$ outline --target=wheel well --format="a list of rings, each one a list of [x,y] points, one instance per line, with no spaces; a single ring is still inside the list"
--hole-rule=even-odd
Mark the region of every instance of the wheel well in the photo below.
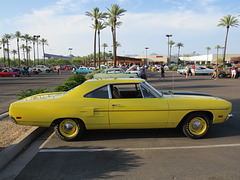
[[[180,122],[177,127],[181,127],[186,118],[190,115],[196,113],[204,113],[207,117],[208,115],[208,117],[212,123],[213,118],[213,114],[211,112],[207,111],[194,111],[192,112],[191,112],[185,115]]]
[[[59,118],[54,120],[51,124],[51,126],[54,126],[58,124],[58,122],[64,119],[74,119],[79,121],[83,123],[84,127],[86,127],[84,122],[80,119],[78,118],[69,117],[65,117],[63,118]]]

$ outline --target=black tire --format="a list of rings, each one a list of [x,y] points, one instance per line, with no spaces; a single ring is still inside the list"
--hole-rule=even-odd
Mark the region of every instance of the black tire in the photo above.
[[[193,113],[186,117],[185,121],[183,123],[182,129],[184,134],[189,137],[194,139],[198,139],[203,137],[208,133],[211,126],[211,122],[209,118],[206,114],[202,113]]]
[[[12,74],[12,77],[16,77],[16,75],[14,74]]]
[[[70,119],[63,119],[59,121],[58,121],[57,125],[55,125],[54,129],[59,138],[65,141],[72,141],[80,139],[83,135],[86,129],[84,123],[80,120],[76,119],[72,119],[68,118]]]

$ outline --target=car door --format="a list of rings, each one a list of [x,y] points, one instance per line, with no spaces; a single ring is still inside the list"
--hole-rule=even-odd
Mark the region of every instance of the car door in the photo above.
[[[104,86],[90,92],[85,95],[84,96],[84,104],[81,104],[79,114],[80,112],[80,119],[84,119],[85,124],[87,129],[104,129],[109,128],[109,115],[108,113],[109,101],[108,86]]]
[[[139,84],[125,84],[124,86],[120,85],[111,85],[111,91],[113,96],[109,103],[109,113],[110,127],[113,128],[156,128],[165,127],[168,121],[168,106],[167,101],[163,98],[156,97],[153,92]],[[114,97],[114,87],[119,91],[118,97]],[[136,88],[135,93],[132,87],[135,86]]]

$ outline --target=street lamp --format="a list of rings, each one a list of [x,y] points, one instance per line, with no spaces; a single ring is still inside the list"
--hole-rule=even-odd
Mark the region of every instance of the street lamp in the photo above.
[[[145,47],[146,51],[146,62],[147,60],[147,51],[149,48],[150,47]]]
[[[168,39],[168,52],[167,61],[168,63],[169,51],[169,38],[173,36],[171,34],[167,34],[166,36]]]
[[[38,63],[39,65],[39,55],[38,42],[38,38],[40,38],[40,35],[34,35],[35,38],[37,38],[37,51]]]

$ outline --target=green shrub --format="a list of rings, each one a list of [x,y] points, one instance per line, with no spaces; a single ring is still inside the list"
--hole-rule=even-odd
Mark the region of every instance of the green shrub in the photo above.
[[[93,73],[88,73],[86,76],[87,81],[88,80],[93,78],[93,77],[96,73],[91,72]]]
[[[69,77],[68,81],[76,81],[78,85],[79,85],[86,81],[86,79],[83,75],[79,74],[76,74],[74,75],[70,77]]]
[[[58,92],[67,91],[79,85],[76,81],[66,81],[61,84],[63,85],[58,86],[55,88],[54,88],[53,92]]]
[[[92,79],[95,74],[100,73],[104,70],[102,69],[94,71],[92,73],[88,73],[86,76],[86,78],[87,80]]]
[[[18,100],[23,99],[27,97],[41,93],[45,93],[52,92],[46,88],[40,88],[36,90],[31,89],[25,90],[27,91],[21,90],[23,91],[15,96],[18,96]]]

